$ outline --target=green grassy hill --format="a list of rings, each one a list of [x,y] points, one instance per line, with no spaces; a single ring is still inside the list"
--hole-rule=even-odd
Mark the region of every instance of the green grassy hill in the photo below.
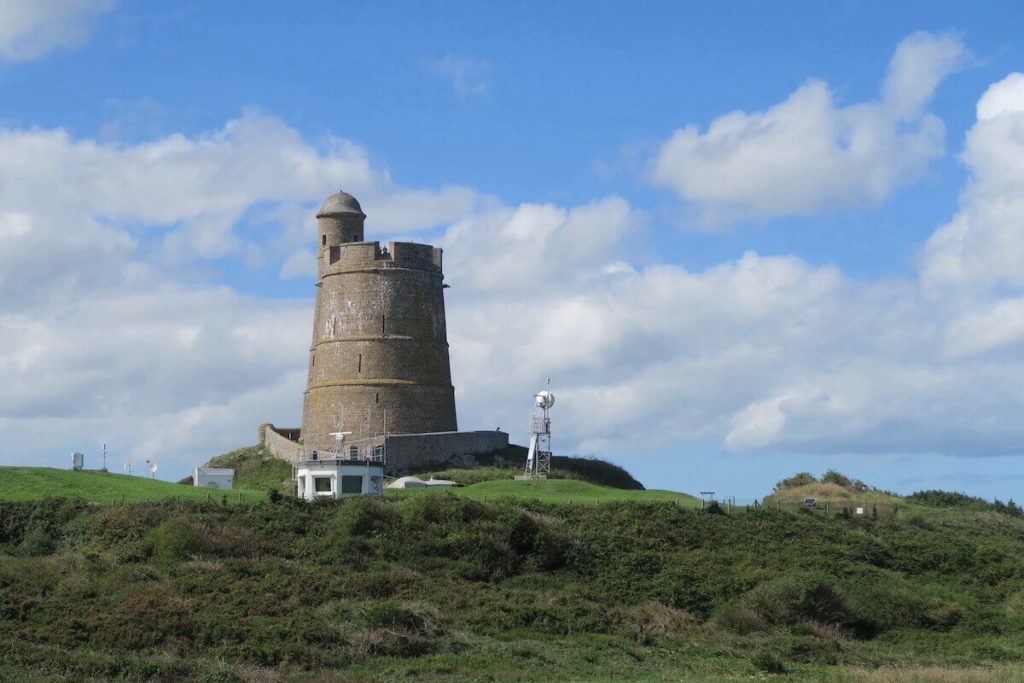
[[[289,494],[293,491],[290,481],[293,475],[292,465],[274,457],[262,446],[250,446],[232,451],[210,459],[204,466],[223,468],[231,468],[235,470],[235,487],[265,492],[272,488]]]
[[[66,501],[0,502],[0,681],[394,681],[676,681],[680,680],[893,681],[1019,681],[1024,673],[1024,519],[1001,513],[949,508],[870,519],[758,509],[740,514],[712,514],[672,502],[619,501],[584,506],[504,498],[506,481],[481,487],[503,497],[486,503],[449,491],[306,504],[289,499],[245,505],[171,501],[105,506]],[[556,490],[570,482],[548,481],[535,488]]]
[[[11,467],[1,466],[0,471],[0,501],[31,501],[46,498],[70,498],[101,503],[150,501],[174,498],[185,500],[205,500],[209,494],[218,500],[225,492],[209,489],[204,489],[137,476],[97,472],[79,472],[49,468],[21,467]],[[266,498],[266,491],[233,490],[229,494],[231,502],[237,502],[240,492],[245,501],[253,502]]]
[[[422,489],[387,490],[387,495],[438,495],[447,491],[476,500],[484,501],[508,498],[526,501],[538,501],[552,503],[589,505],[598,503],[631,501],[644,502],[668,501],[689,507],[699,507],[701,500],[686,494],[668,491],[650,490],[631,490],[600,486],[579,480],[565,479],[518,481],[510,479],[481,480],[471,485],[449,489],[432,488]],[[477,470],[467,470],[473,474]]]

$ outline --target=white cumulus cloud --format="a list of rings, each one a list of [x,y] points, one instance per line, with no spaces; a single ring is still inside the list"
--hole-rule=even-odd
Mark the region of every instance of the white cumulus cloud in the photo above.
[[[115,0],[4,0],[0,5],[0,61],[18,62],[34,60],[58,48],[78,46],[89,37],[95,17],[112,9]]]
[[[1024,73],[1013,73],[988,88],[977,104],[977,121],[968,133],[962,159],[970,174],[970,181],[961,196],[959,212],[929,239],[923,253],[922,276],[925,286],[935,294],[945,293],[950,288],[986,288],[997,285],[1024,286],[1024,185]]]
[[[967,50],[956,36],[917,33],[903,40],[893,55],[877,101],[838,107],[831,87],[819,80],[807,80],[784,101],[760,112],[734,112],[715,118],[704,132],[692,124],[676,131],[658,150],[650,171],[651,182],[675,190],[681,198],[699,207],[708,219],[761,218],[793,214],[809,214],[856,205],[881,203],[897,188],[917,180],[944,151],[944,124],[925,109],[937,85],[964,61]]]

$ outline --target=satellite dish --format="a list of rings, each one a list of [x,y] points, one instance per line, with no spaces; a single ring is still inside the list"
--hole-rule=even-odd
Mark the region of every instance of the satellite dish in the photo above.
[[[535,395],[535,403],[537,407],[547,409],[551,408],[555,402],[555,395],[549,391],[545,390]]]
[[[150,466],[149,468],[151,472],[155,474],[158,470],[158,466],[154,461]]]

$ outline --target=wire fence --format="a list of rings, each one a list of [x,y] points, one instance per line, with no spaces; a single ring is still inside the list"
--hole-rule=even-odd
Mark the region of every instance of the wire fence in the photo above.
[[[816,499],[812,501],[797,501],[746,499],[731,497],[702,500],[701,507],[706,509],[714,503],[722,510],[728,513],[765,509],[829,516],[868,518],[893,517],[898,515],[899,511],[906,507],[897,504],[845,499],[834,500],[830,499]]]

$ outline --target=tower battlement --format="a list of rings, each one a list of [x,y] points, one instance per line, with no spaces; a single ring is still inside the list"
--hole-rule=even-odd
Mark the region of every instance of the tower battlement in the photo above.
[[[377,241],[371,242],[352,242],[335,245],[322,245],[318,261],[319,273],[323,276],[329,274],[358,270],[389,268],[402,268],[434,272],[441,276],[443,249],[430,245],[408,242],[398,242],[392,241],[383,246]]]

